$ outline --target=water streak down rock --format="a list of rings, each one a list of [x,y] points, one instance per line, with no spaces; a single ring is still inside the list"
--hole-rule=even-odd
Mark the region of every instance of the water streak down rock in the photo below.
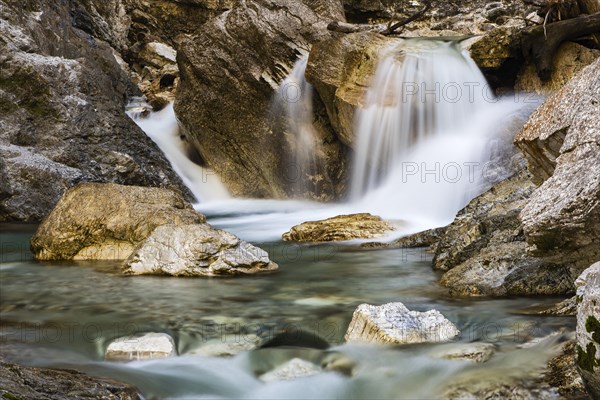
[[[242,196],[282,198],[288,196],[287,187],[293,185],[293,177],[286,176],[290,159],[285,154],[285,135],[283,131],[274,130],[269,116],[272,98],[300,55],[307,52],[311,44],[330,36],[326,28],[330,19],[343,19],[342,3],[326,0],[311,1],[281,0],[250,0],[237,3],[232,9],[205,24],[179,48],[177,60],[180,68],[181,80],[178,90],[175,110],[187,134],[196,144],[203,158],[223,179],[233,195]],[[344,149],[329,127],[322,103],[314,101],[315,119],[314,125],[323,143],[327,162],[323,169],[327,171],[325,178],[338,190],[328,195],[330,199],[341,193],[345,160]]]

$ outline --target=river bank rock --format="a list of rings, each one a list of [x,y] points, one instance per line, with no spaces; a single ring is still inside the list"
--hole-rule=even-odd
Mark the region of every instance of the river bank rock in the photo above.
[[[36,258],[41,260],[100,259],[118,260],[127,258],[138,244],[148,237],[157,226],[168,224],[182,224],[205,223],[204,216],[196,212],[180,194],[167,189],[92,183],[85,183],[68,190],[57,205],[38,228],[31,240],[31,248]]]
[[[578,371],[582,378],[586,389],[593,398],[600,398],[600,262],[596,262],[582,273],[580,277],[576,280],[578,305],[577,306],[577,326],[576,331],[577,353],[577,358],[576,362]]]
[[[96,38],[73,24],[69,3],[57,0],[28,2],[26,6],[16,0],[1,0],[0,5],[0,40],[3,44],[0,63],[0,221],[38,222],[49,212],[68,188],[85,181],[110,182],[132,185],[174,187],[184,190],[181,182],[157,147],[124,113],[126,97],[140,94],[116,61],[114,50],[105,41]]]
[[[440,227],[419,232],[397,239],[389,243],[379,242],[373,242],[365,243],[360,246],[363,248],[412,248],[429,247],[431,252],[434,249],[438,242],[444,235],[446,227]]]
[[[341,241],[357,239],[365,239],[379,237],[393,230],[393,225],[377,216],[374,216],[368,213],[361,213],[357,214],[341,215],[319,221],[310,221],[294,226],[287,232],[282,235],[283,241],[312,242],[318,242]]]
[[[523,168],[518,174],[497,184],[487,192],[472,200],[464,209],[459,212],[454,222],[448,226],[442,238],[437,244],[433,262],[434,269],[448,271],[441,277],[441,284],[447,287],[452,295],[494,295],[568,294],[574,291],[573,281],[569,269],[563,265],[546,262],[528,255],[519,215],[534,190],[527,171]]]
[[[171,357],[177,355],[175,343],[171,336],[163,333],[156,333],[150,332],[139,336],[132,336],[119,338],[110,343],[107,348],[105,354],[105,360],[110,361],[137,361]]]
[[[251,274],[275,270],[279,267],[269,259],[267,252],[248,243],[227,232],[213,228],[207,223],[188,225],[165,225],[157,227],[133,252],[123,265],[123,273],[130,275],[144,275],[151,274],[179,276],[210,276],[244,274]]]
[[[362,303],[355,311],[345,336],[345,340],[349,343],[409,344],[414,343],[437,343],[451,340],[460,334],[459,330],[437,310],[430,310],[426,312],[411,311],[399,302],[376,306]]]
[[[576,340],[570,340],[563,345],[562,352],[548,362],[548,368],[544,375],[545,379],[551,386],[556,388],[560,395],[570,399],[585,399],[588,397],[581,378],[578,373],[576,366]]]
[[[0,397],[4,399],[24,399],[57,400],[67,398],[76,400],[93,399],[122,400],[136,400],[140,398],[135,387],[108,379],[89,376],[77,371],[27,367],[14,364],[0,358]]]
[[[187,135],[196,146],[206,163],[219,174],[233,194],[238,196],[282,198],[289,196],[295,183],[302,178],[295,175],[296,169],[291,161],[297,138],[285,127],[278,123],[281,115],[273,115],[273,109],[283,105],[271,103],[280,85],[292,69],[296,60],[305,55],[312,44],[332,35],[325,27],[331,19],[344,20],[341,2],[326,0],[297,1],[293,0],[251,0],[236,3],[233,8],[201,26],[195,34],[184,40],[178,50],[177,59],[181,74],[175,109]],[[312,123],[317,141],[322,149],[316,156],[319,183],[313,191],[305,193],[307,197],[329,201],[342,193],[345,179],[345,149],[332,132],[319,99],[315,95],[313,103],[315,118]],[[296,101],[296,97],[281,100]]]
[[[432,351],[427,354],[433,357],[450,360],[465,361],[471,361],[475,363],[482,363],[487,361],[492,358],[492,357],[496,351],[496,345],[489,343],[475,342],[473,343],[454,343],[437,347]]]
[[[529,167],[540,186],[532,195],[520,214],[530,254],[548,261],[565,263],[572,267],[575,275],[600,258],[600,163],[600,126],[597,119],[600,114],[600,103],[594,94],[600,92],[600,58],[584,69],[562,89],[553,95],[535,112],[514,140],[527,157]]]

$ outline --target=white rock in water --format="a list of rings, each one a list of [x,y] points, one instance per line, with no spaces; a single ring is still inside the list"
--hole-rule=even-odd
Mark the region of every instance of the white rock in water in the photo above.
[[[386,344],[401,344],[435,342],[445,342],[460,334],[459,330],[437,310],[430,310],[426,312],[411,311],[399,302],[376,306],[362,303],[355,311],[351,322],[346,333],[345,338],[348,343],[355,342],[372,342]]]
[[[259,379],[265,382],[270,382],[286,380],[291,380],[303,377],[311,376],[322,372],[322,369],[316,365],[308,361],[298,358],[294,358],[271,371],[268,372],[260,376]]]
[[[131,256],[124,262],[123,269],[125,274],[139,275],[144,274],[161,274],[177,276],[208,276],[242,274],[250,274],[274,270],[279,267],[269,259],[267,252],[246,242],[227,232],[216,229],[207,224],[198,224],[178,226],[170,224],[157,227],[149,237],[136,248]]]
[[[145,360],[170,357],[176,355],[175,344],[171,336],[163,333],[154,333],[150,332],[140,336],[132,336],[120,338],[110,343],[105,354],[105,360],[112,361],[122,361]]]

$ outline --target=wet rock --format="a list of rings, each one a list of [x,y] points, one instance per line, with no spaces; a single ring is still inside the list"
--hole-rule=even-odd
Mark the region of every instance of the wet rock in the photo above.
[[[0,178],[0,221],[40,221],[55,205],[64,191],[82,181],[110,182],[133,185],[183,188],[181,182],[157,147],[124,113],[126,97],[140,93],[122,70],[115,58],[115,51],[105,42],[72,25],[69,2],[55,0],[23,2],[12,0],[2,0],[0,4],[2,23],[0,27],[0,42],[4,43],[0,58]],[[120,29],[115,22],[115,31],[105,38],[119,42],[123,39]]]
[[[125,259],[130,255],[136,246],[149,236],[156,227],[165,224],[181,224],[202,223],[206,220],[203,215],[197,213],[181,195],[173,191],[159,188],[149,188],[111,184],[85,183],[68,190],[57,205],[38,228],[31,240],[31,248],[36,258],[41,260],[98,259]]]
[[[122,337],[110,343],[107,348],[105,354],[105,360],[110,361],[134,361],[164,358],[177,355],[174,341],[172,337],[163,333],[155,333],[152,332],[139,336]]]
[[[89,376],[75,370],[61,370],[27,367],[16,365],[0,359],[0,397],[4,399],[23,399],[58,400],[67,398],[76,400],[91,399],[124,400],[138,400],[140,397],[134,387],[108,379]]]
[[[340,2],[325,0],[279,0],[251,0],[237,3],[232,9],[200,27],[196,34],[186,39],[177,50],[181,77],[175,109],[191,142],[196,143],[200,154],[210,167],[216,171],[233,194],[238,196],[282,198],[287,197],[296,181],[289,143],[295,143],[295,138],[283,127],[273,121],[272,100],[281,83],[291,70],[296,60],[306,53],[311,44],[329,37],[331,33],[325,28],[331,19],[344,20]],[[318,142],[324,146],[318,167],[320,183],[313,192],[307,193],[307,197],[331,200],[343,192],[345,151],[329,127],[323,108],[315,95],[313,106],[316,118],[313,122]]]
[[[282,237],[284,241],[310,242],[318,242],[339,241],[379,237],[395,229],[389,222],[385,221],[379,217],[366,213],[342,215],[319,221],[309,221],[293,227],[287,232]]]
[[[554,57],[553,64],[553,71],[548,82],[542,82],[538,76],[534,66],[530,64],[526,65],[519,73],[515,87],[516,91],[521,93],[526,92],[533,92],[546,95],[550,94],[560,89],[580,71],[600,56],[600,50],[588,48],[578,44],[570,42],[564,42],[558,49]]]
[[[494,354],[496,349],[495,345],[490,343],[454,343],[446,346],[438,347],[428,354],[433,357],[451,360],[457,360],[461,361],[463,360],[481,363],[488,361]]]
[[[572,297],[558,303],[551,307],[547,309],[540,311],[539,314],[546,315],[571,316],[576,315],[576,310],[577,306],[576,301],[576,296]]]
[[[597,121],[600,114],[600,102],[594,94],[600,92],[600,58],[584,69],[562,89],[553,95],[535,112],[514,141],[527,157],[529,167],[536,183],[544,182],[531,196],[529,201],[520,214],[530,254],[551,262],[567,263],[574,269],[575,275],[600,258],[600,207],[600,126]]]
[[[420,232],[403,237],[400,238],[389,243],[373,242],[361,244],[361,247],[366,248],[414,248],[435,246],[445,233],[446,227],[441,227]]]
[[[576,345],[577,357],[576,361],[577,369],[583,380],[584,385],[589,394],[594,398],[600,397],[600,262],[596,262],[582,273],[580,277],[576,280],[577,292],[577,314]]]
[[[372,77],[377,66],[379,51],[386,46],[399,41],[399,39],[393,39],[371,32],[362,32],[329,39],[317,43],[312,47],[306,71],[306,78],[316,89],[325,106],[329,120],[338,137],[347,145],[352,147],[354,143],[354,116],[356,108],[362,103]]]
[[[548,368],[544,375],[546,381],[553,387],[557,388],[559,394],[570,399],[587,399],[588,395],[585,391],[582,380],[577,371],[575,362],[576,358],[576,344],[575,340],[571,340],[563,344],[562,353],[551,359],[548,364]]]
[[[209,276],[247,274],[272,271],[279,267],[269,259],[267,252],[248,243],[227,232],[212,228],[208,223],[188,225],[165,225],[157,227],[133,252],[123,265],[123,273],[133,275],[142,275],[151,274],[181,276]]]
[[[487,192],[472,200],[464,209],[459,212],[454,222],[448,226],[444,235],[437,245],[433,263],[435,269],[446,271],[441,280],[442,285],[448,287],[452,295],[500,295],[563,294],[572,293],[574,289],[569,269],[561,264],[550,263],[527,255],[527,246],[518,215],[534,189],[526,170],[522,169],[518,174],[497,184]]]
[[[459,330],[437,310],[430,310],[426,312],[411,311],[400,302],[388,303],[381,306],[375,306],[367,304],[361,304],[355,311],[345,336],[346,342],[351,343],[370,342],[374,343],[387,344],[432,343],[449,341],[460,334]]]
[[[295,358],[260,376],[259,379],[265,382],[270,382],[291,380],[314,375],[321,373],[322,369],[318,366],[308,361],[299,358]]]

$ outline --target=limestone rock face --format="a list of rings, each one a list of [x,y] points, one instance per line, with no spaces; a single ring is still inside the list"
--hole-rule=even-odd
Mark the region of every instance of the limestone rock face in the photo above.
[[[4,399],[37,399],[42,400],[61,399],[67,397],[74,400],[95,399],[118,400],[137,400],[140,398],[135,387],[108,379],[89,376],[74,370],[59,370],[40,368],[35,368],[16,365],[0,359],[0,397]]]
[[[577,326],[576,330],[577,352],[577,368],[587,390],[594,399],[600,397],[600,262],[596,262],[582,273],[576,282],[577,290],[577,298],[579,302],[577,308]]]
[[[457,216],[454,222],[448,226],[442,238],[437,244],[433,264],[435,269],[446,271],[441,280],[442,285],[448,287],[452,295],[503,295],[560,294],[571,293],[574,289],[569,269],[563,265],[546,262],[527,255],[527,246],[518,215],[534,189],[526,169],[520,173],[496,185],[492,189],[471,201]]]
[[[361,304],[355,311],[345,336],[346,342],[370,342],[384,344],[435,343],[448,341],[460,334],[459,330],[437,310],[431,310],[424,312],[410,311],[401,303],[388,303],[381,306],[375,306],[367,304]]]
[[[148,237],[157,226],[168,224],[183,224],[202,223],[206,220],[203,215],[197,213],[181,195],[166,189],[138,187],[107,184],[87,183],[68,190],[58,204],[41,224],[31,240],[31,248],[36,258],[44,260],[95,259],[111,259],[115,260],[127,258],[138,244]]]
[[[579,74],[562,89],[550,97],[531,117],[521,132],[515,137],[515,142],[526,155],[530,170],[538,183],[544,182],[532,195],[520,215],[530,254],[552,262],[566,263],[579,272],[600,258],[600,163],[600,125],[597,120],[600,113],[600,102],[594,94],[600,92],[600,58]]]
[[[379,237],[395,229],[390,223],[376,216],[366,213],[342,215],[319,221],[311,221],[302,223],[291,228],[289,232],[284,233],[282,237],[284,241],[311,242],[319,242],[340,241],[356,239]]]
[[[526,65],[520,72],[514,89],[519,92],[533,92],[546,95],[550,94],[560,89],[580,71],[591,63],[600,56],[600,50],[588,48],[572,42],[564,42],[558,49],[554,57],[553,64],[554,68],[549,80],[543,83],[538,76],[533,65]]]
[[[105,355],[105,360],[110,361],[136,361],[170,357],[177,355],[174,341],[172,337],[163,333],[155,333],[151,332],[140,336],[123,337],[111,342],[107,348]]]
[[[217,172],[235,196],[287,198],[295,179],[289,172],[291,168],[291,143],[295,143],[295,138],[285,129],[278,126],[272,113],[272,100],[282,82],[300,56],[306,55],[311,44],[331,36],[325,27],[331,19],[344,20],[340,2],[330,0],[282,0],[252,0],[239,2],[230,10],[204,24],[195,34],[184,41],[179,48],[177,59],[181,74],[175,107],[178,116],[187,134],[209,166]],[[308,193],[308,197],[330,200],[341,193],[344,179],[345,149],[332,132],[319,99],[315,95],[313,105],[315,115],[313,124],[318,142],[322,145],[324,155],[319,157],[320,185],[316,192]]]
[[[55,0],[22,2],[13,0],[1,0],[0,5],[0,41],[2,48],[0,57],[0,221],[40,221],[54,206],[64,191],[82,181],[111,182],[130,185],[183,187],[159,149],[124,113],[126,96],[139,94],[115,59],[114,50],[108,44],[73,25],[68,2]],[[107,33],[115,43],[122,41],[121,33]]]
[[[325,106],[329,120],[338,137],[347,145],[352,147],[354,139],[353,128],[355,111],[362,103],[377,65],[379,51],[385,46],[399,41],[399,39],[393,39],[371,32],[360,32],[341,36],[316,43],[312,48],[306,72],[306,76],[316,89]]]
[[[265,251],[250,244],[225,231],[214,229],[208,224],[196,224],[192,225],[165,225],[156,228],[149,237],[136,248],[124,264],[124,273],[133,275],[152,274],[160,274],[178,276],[207,276],[249,274],[275,270],[278,266],[269,259],[268,255]]]

